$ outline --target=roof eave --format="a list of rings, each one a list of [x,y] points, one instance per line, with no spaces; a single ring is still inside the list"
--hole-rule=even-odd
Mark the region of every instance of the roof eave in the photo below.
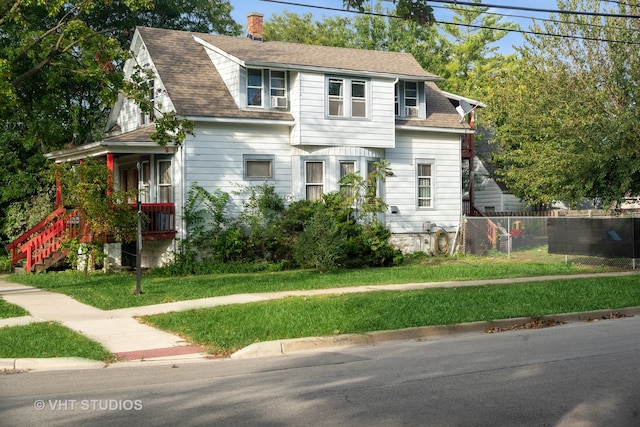
[[[163,147],[152,141],[133,142],[113,141],[100,141],[86,144],[68,149],[54,151],[45,154],[45,157],[58,163],[81,160],[86,158],[99,157],[110,153],[125,154],[161,154],[174,153],[177,147],[173,146]]]

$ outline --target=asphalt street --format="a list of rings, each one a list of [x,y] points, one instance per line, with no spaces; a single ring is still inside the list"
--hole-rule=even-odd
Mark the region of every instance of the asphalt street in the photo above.
[[[249,359],[222,359],[185,363],[160,362],[78,371],[29,372],[0,375],[0,413],[2,426],[65,425],[117,426],[124,425],[149,426],[199,425],[332,426],[340,425],[359,426],[639,426],[640,420],[640,316],[619,319],[574,323],[543,329],[510,331],[492,334],[468,333],[420,341],[416,340]]]

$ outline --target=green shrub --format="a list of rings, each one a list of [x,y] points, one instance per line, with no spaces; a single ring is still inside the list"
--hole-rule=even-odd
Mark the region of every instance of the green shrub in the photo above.
[[[343,249],[345,238],[340,232],[334,217],[325,208],[317,211],[307,224],[294,243],[293,254],[295,260],[302,268],[312,268],[316,269],[322,273],[329,271],[336,267],[336,263],[343,253]]]

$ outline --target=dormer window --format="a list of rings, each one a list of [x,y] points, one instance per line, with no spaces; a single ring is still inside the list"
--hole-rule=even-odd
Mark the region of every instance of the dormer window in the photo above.
[[[156,90],[155,85],[155,80],[151,78],[148,82],[148,99],[151,110],[149,113],[142,111],[140,113],[140,124],[144,125],[152,123],[155,119],[155,110],[156,106],[155,93]]]
[[[271,103],[271,107],[277,109],[287,109],[287,84],[286,75],[285,71],[270,70],[270,87]]]
[[[261,69],[247,69],[247,105],[250,107],[262,107],[263,105],[262,97],[263,89],[263,73]]]
[[[404,85],[404,115],[407,117],[418,117],[418,87],[417,82],[406,81]]]

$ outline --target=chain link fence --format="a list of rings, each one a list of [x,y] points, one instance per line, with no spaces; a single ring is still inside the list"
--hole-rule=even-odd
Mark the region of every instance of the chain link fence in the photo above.
[[[461,228],[460,251],[465,254],[481,256],[504,256],[517,259],[554,262],[561,261],[569,263],[595,266],[599,265],[627,269],[635,269],[640,253],[640,218],[604,218],[505,216],[503,217],[464,217]]]

